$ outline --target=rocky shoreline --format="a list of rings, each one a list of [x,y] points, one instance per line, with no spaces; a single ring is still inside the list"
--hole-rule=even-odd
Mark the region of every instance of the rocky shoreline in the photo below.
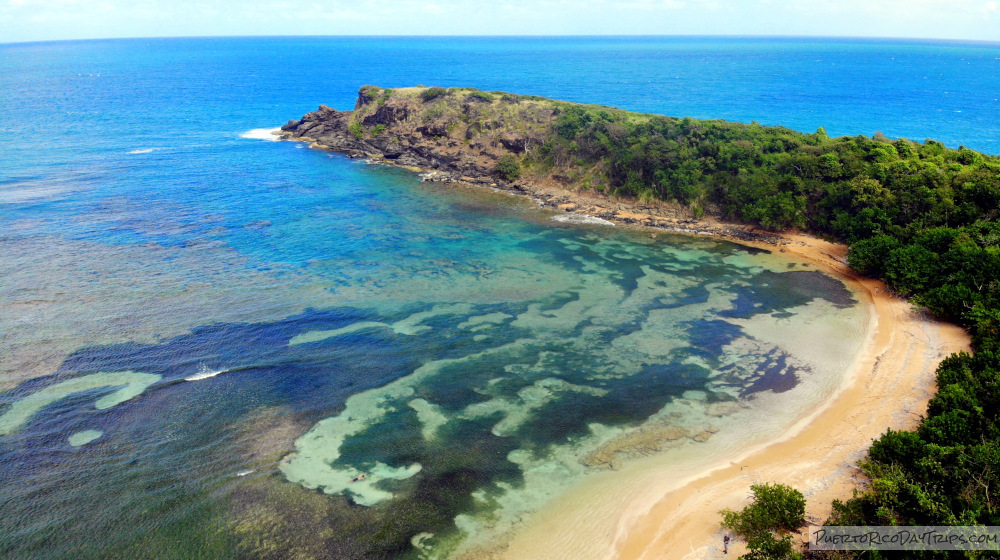
[[[710,216],[695,218],[689,209],[666,203],[650,203],[604,196],[592,190],[575,190],[563,177],[535,179],[525,178],[509,181],[497,176],[494,165],[506,153],[520,153],[526,150],[531,140],[511,135],[461,142],[450,137],[447,128],[435,123],[416,123],[412,117],[416,109],[405,103],[378,103],[361,89],[354,111],[339,111],[323,105],[296,121],[290,121],[276,133],[284,140],[307,142],[312,148],[344,154],[352,158],[362,158],[374,163],[402,168],[418,174],[423,181],[453,183],[469,187],[486,188],[529,198],[542,208],[594,217],[617,224],[656,231],[709,236],[741,242],[777,246],[787,243],[781,235],[751,226],[721,222]],[[368,114],[353,121],[381,129],[379,134],[372,136],[352,131],[352,115],[367,107]]]

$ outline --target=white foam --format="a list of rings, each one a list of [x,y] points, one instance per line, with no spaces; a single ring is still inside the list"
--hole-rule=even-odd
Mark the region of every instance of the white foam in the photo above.
[[[600,225],[614,227],[615,225],[613,222],[589,215],[573,213],[566,214],[560,214],[552,217],[554,221],[565,223],[589,225]]]
[[[129,151],[128,154],[143,154],[150,153],[158,149],[159,148],[146,148],[142,149],[137,149]]]
[[[269,141],[276,141],[280,140],[279,133],[281,127],[276,127],[274,128],[261,128],[248,130],[240,135],[241,138],[253,139]]]
[[[185,381],[196,381],[211,378],[216,376],[227,371],[228,370],[223,369],[219,370],[209,370],[206,366],[202,366],[199,370],[199,372],[190,376],[184,378]]]

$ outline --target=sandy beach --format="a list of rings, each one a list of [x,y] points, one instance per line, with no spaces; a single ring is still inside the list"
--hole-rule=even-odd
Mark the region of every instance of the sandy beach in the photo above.
[[[905,300],[889,294],[881,282],[856,276],[846,265],[846,247],[801,235],[786,235],[786,250],[850,281],[868,296],[878,319],[873,337],[845,381],[842,392],[820,413],[770,445],[665,495],[616,540],[612,557],[621,559],[658,558],[722,558],[722,535],[718,511],[724,508],[739,509],[746,504],[752,482],[781,482],[802,490],[807,499],[807,520],[819,524],[829,516],[832,500],[850,498],[854,489],[861,487],[856,464],[872,441],[888,429],[908,429],[916,426],[934,390],[934,370],[941,359],[952,353],[969,347],[969,337],[963,329],[928,317]],[[741,553],[741,542],[730,553]]]
[[[783,234],[766,242],[745,241],[754,235],[753,228],[702,221],[696,224],[682,221],[667,229],[733,239],[733,228],[749,232],[740,243],[781,251],[844,279],[870,306],[872,313],[871,335],[835,396],[775,439],[706,465],[682,460],[657,471],[656,458],[636,462],[617,472],[603,473],[583,483],[587,486],[547,507],[515,535],[501,557],[515,559],[541,558],[650,559],[704,559],[734,557],[743,552],[743,542],[735,541],[728,556],[723,556],[720,509],[740,509],[748,502],[751,483],[780,482],[801,490],[807,498],[807,520],[819,524],[829,516],[833,499],[848,499],[863,483],[856,465],[873,440],[888,429],[907,429],[915,427],[934,391],[934,371],[941,358],[970,346],[967,333],[959,327],[936,320],[903,299],[890,294],[882,282],[857,276],[846,264],[847,247],[802,234]],[[646,224],[663,218],[629,212],[630,223]]]

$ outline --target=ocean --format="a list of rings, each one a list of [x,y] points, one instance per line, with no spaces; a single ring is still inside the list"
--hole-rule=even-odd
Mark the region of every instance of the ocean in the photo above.
[[[577,491],[582,480],[652,456],[707,465],[778,434],[834,395],[869,333],[870,311],[848,285],[783,255],[714,240],[557,221],[557,215],[503,194],[423,182],[411,173],[275,141],[265,132],[324,104],[350,110],[361,84],[472,86],[664,114],[782,125],[808,132],[823,126],[831,136],[881,133],[1000,153],[1000,44],[830,39],[682,38],[487,38],[299,37],[156,39],[0,44],[0,451],[0,554],[14,558],[446,558],[495,547],[553,498]]]

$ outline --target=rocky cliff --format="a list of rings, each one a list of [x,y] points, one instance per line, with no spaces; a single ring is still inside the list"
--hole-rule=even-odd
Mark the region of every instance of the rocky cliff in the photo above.
[[[739,239],[774,242],[776,238],[748,227],[708,223],[693,217],[687,205],[630,197],[608,196],[609,172],[605,158],[583,157],[588,147],[565,141],[566,131],[559,129],[573,123],[571,116],[588,113],[604,120],[609,134],[620,132],[614,123],[640,125],[651,117],[673,121],[670,117],[655,117],[602,106],[577,104],[538,97],[463,88],[418,87],[395,89],[367,86],[361,87],[354,110],[340,111],[321,105],[319,109],[281,127],[280,135],[289,140],[309,142],[312,147],[362,157],[420,172],[425,180],[469,183],[497,188],[530,197],[541,206],[595,217],[614,222]]]
[[[385,89],[374,86],[363,86],[353,111],[340,111],[321,105],[318,110],[282,127],[282,135],[289,139],[311,142],[314,147],[344,153],[354,157],[381,159],[400,166],[431,170],[435,179],[496,184],[509,187],[518,181],[526,155],[542,145],[553,132],[553,124],[561,106],[572,104],[535,97],[501,93],[488,93],[469,88],[424,88]],[[552,179],[568,183],[571,179],[553,169],[534,169],[532,180],[536,182]]]

